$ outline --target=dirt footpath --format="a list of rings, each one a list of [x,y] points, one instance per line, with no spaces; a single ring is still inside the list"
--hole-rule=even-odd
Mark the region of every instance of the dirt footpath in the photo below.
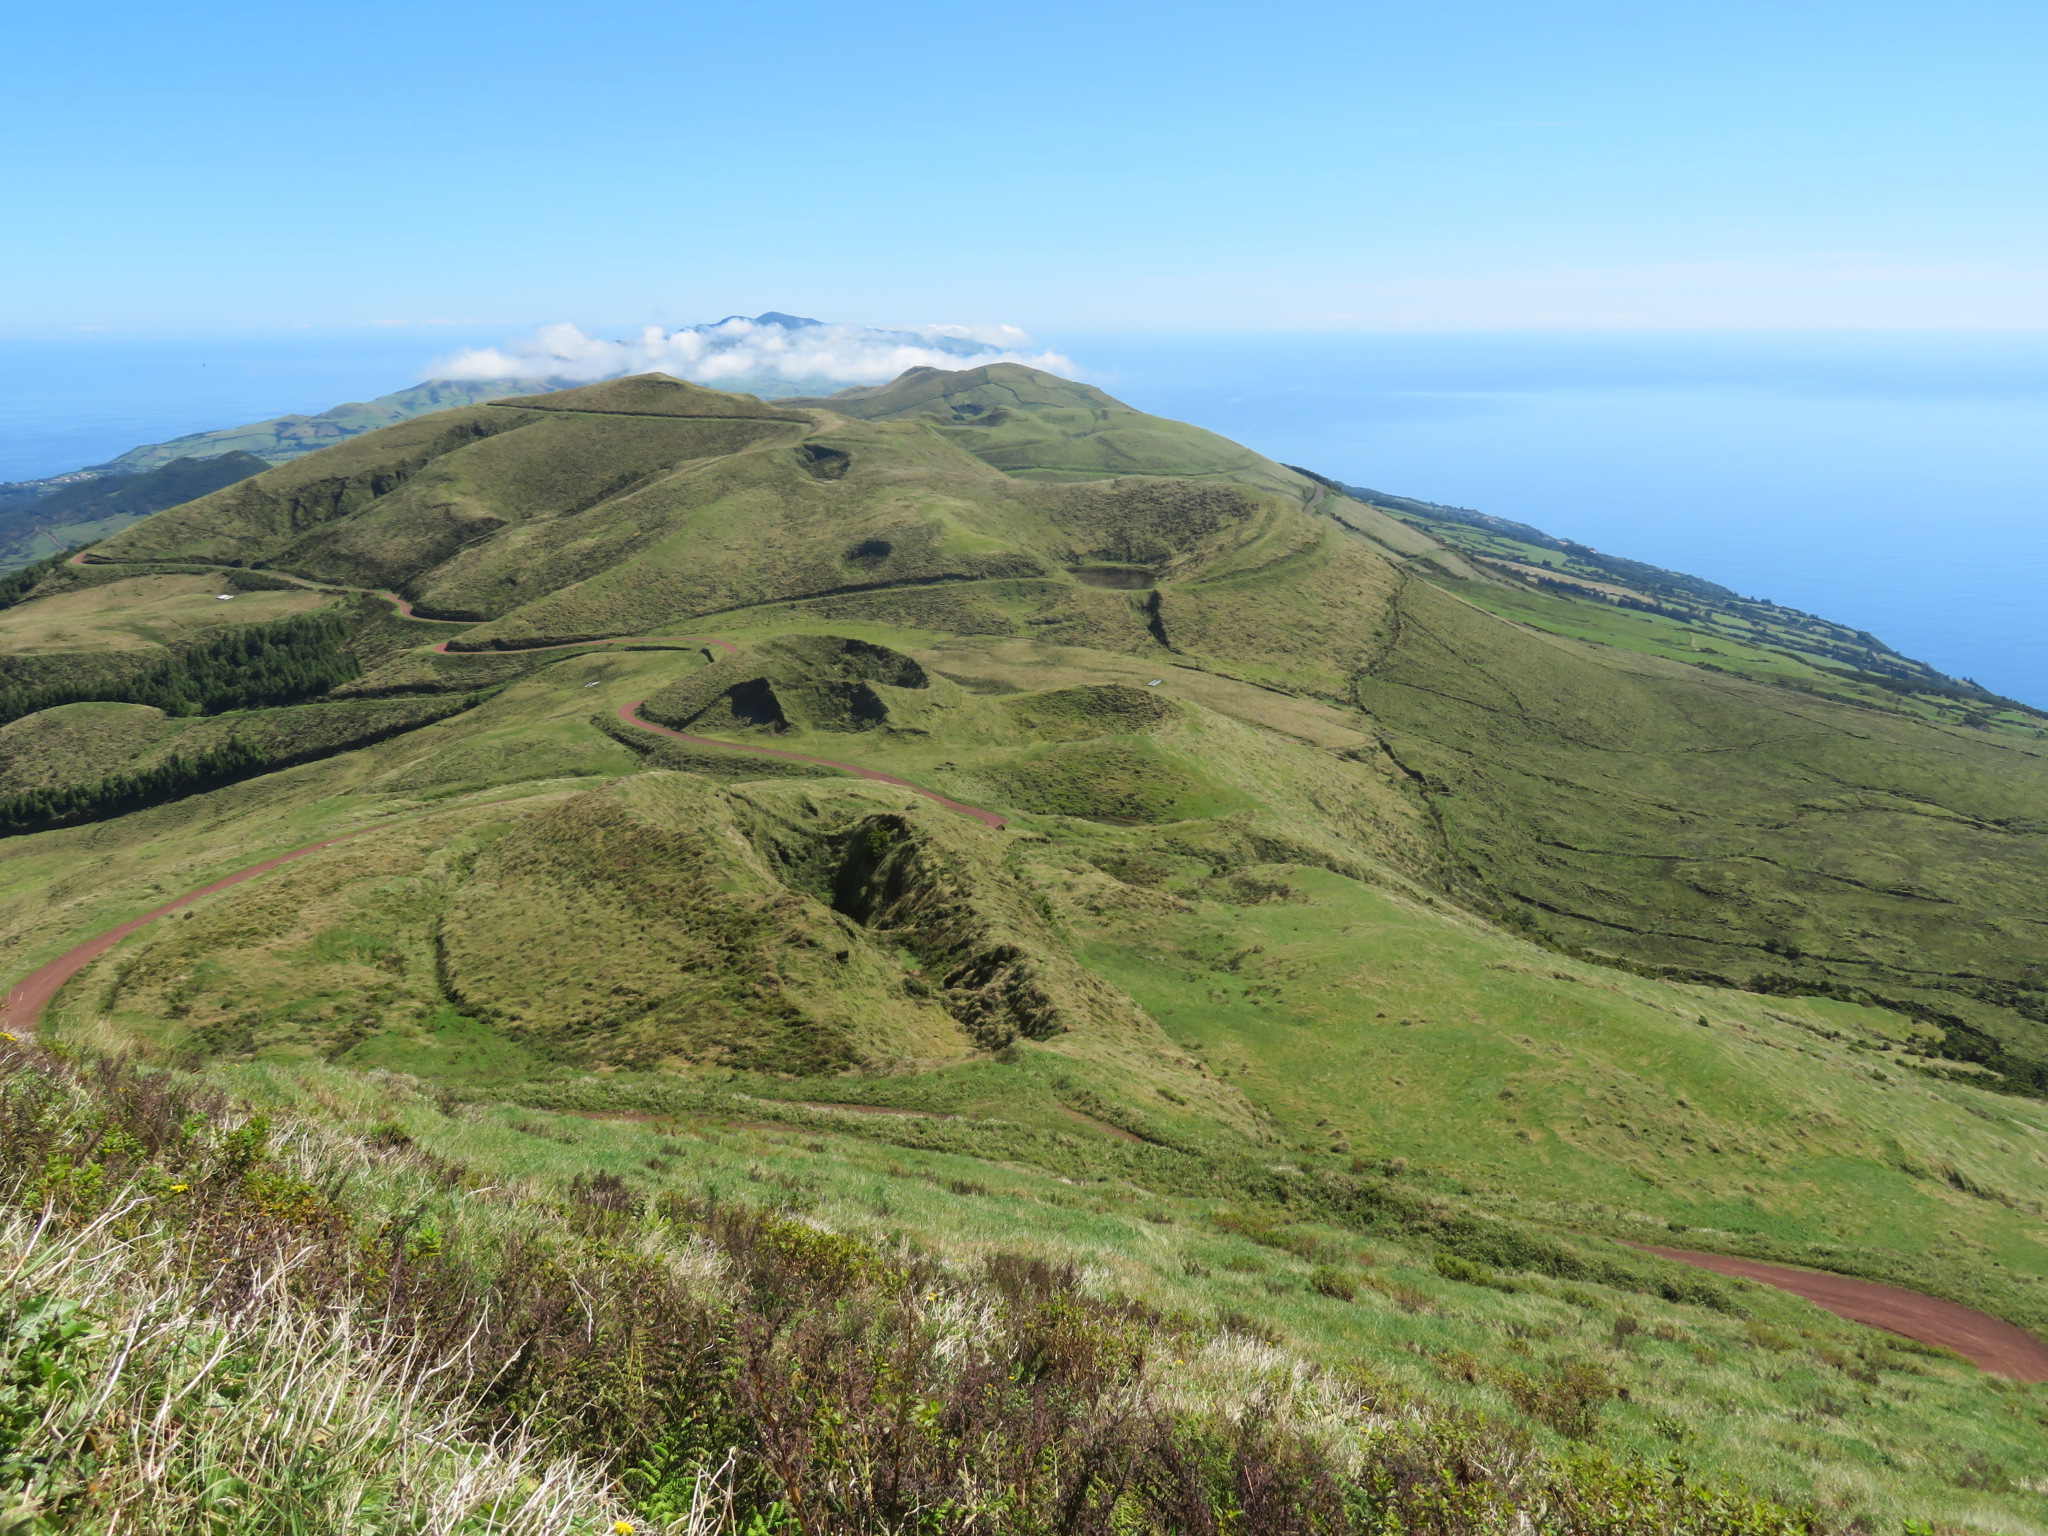
[[[1860,1279],[1724,1255],[1630,1243],[1643,1251],[1722,1274],[1757,1281],[1801,1296],[1838,1315],[1912,1339],[1945,1347],[1987,1370],[2026,1382],[2048,1381],[2048,1345],[2024,1329],[1968,1307],[1898,1287]]]

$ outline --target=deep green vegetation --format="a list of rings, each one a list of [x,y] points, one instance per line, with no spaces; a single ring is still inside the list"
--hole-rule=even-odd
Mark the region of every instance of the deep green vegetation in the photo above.
[[[269,625],[237,627],[190,653],[175,657],[136,683],[129,701],[152,705],[170,714],[209,714],[290,703],[319,694],[360,674],[356,660],[343,644],[348,628],[340,616],[317,615]]]
[[[0,795],[0,837],[99,820],[158,805],[341,752],[363,748],[474,706],[474,697],[371,704],[334,704],[311,710],[266,710],[231,722],[228,731],[171,732],[167,754],[150,753],[142,764],[95,779],[73,777]]]
[[[0,728],[0,786],[44,817],[90,803],[103,820],[11,839],[0,916],[17,972],[166,899],[275,852],[360,833],[156,923],[79,974],[39,1026],[67,1052],[135,1051],[164,1084],[230,1084],[319,1140],[374,1132],[448,1188],[390,1199],[472,1258],[463,1223],[504,1218],[551,1268],[460,1267],[460,1294],[513,1318],[539,1284],[584,1286],[616,1343],[535,1344],[579,1423],[511,1387],[472,1401],[463,1364],[425,1408],[477,1437],[518,1422],[575,1462],[597,1502],[681,1529],[1639,1530],[1838,1529],[2048,1530],[2043,1393],[1627,1245],[1672,1243],[1894,1281],[2048,1332],[2048,973],[2037,912],[2048,876],[2048,777],[2037,719],[1838,628],[1474,514],[1342,489],[1049,376],[1005,365],[774,405],[653,377],[446,411],[353,438],[150,518],[41,578],[2,616],[12,690],[75,689]],[[994,830],[884,782],[652,736],[619,719],[632,706],[665,726],[896,775],[1008,819]],[[604,1274],[630,1275],[697,1365],[639,1333]],[[207,789],[194,765],[255,747],[264,771]],[[444,623],[417,624],[357,590],[389,586]],[[1042,1332],[1054,1312],[1094,1343],[1070,1358]],[[414,1390],[366,1346],[371,1395]],[[127,811],[122,795],[183,775],[175,798]],[[988,1350],[932,1328],[941,1302]],[[323,1193],[359,1246],[367,1216]]]
[[[86,784],[24,791],[0,797],[0,836],[115,815],[243,779],[274,766],[258,748],[243,739],[234,738],[194,759],[175,755],[151,767]]]
[[[225,631],[186,652],[170,655],[150,669],[128,679],[54,684],[0,691],[0,724],[60,705],[89,701],[123,702],[148,705],[177,716],[211,714],[292,703],[318,695],[361,674],[360,666],[346,644],[350,626],[340,614],[319,614],[267,624],[241,625]]]
[[[61,550],[21,568],[0,576],[0,608],[11,607],[25,599],[35,587],[60,566],[70,551]]]

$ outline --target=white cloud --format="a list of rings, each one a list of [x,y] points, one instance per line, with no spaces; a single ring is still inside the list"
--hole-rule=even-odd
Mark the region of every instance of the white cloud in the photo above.
[[[1075,365],[1057,352],[1032,350],[1029,335],[1012,326],[931,325],[890,331],[845,324],[786,325],[736,317],[715,323],[669,331],[651,325],[634,338],[601,339],[568,322],[544,326],[530,336],[494,347],[467,349],[434,364],[430,377],[458,379],[554,379],[586,381],[657,371],[713,386],[750,381],[845,386],[886,383],[911,367],[959,369],[1006,361],[1072,375]]]

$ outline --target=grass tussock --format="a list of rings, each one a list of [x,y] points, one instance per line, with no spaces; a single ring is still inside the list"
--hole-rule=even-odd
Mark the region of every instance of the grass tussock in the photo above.
[[[1383,1382],[1317,1371],[1272,1345],[1092,1291],[1072,1269],[1006,1256],[967,1272],[814,1225],[777,1209],[674,1195],[650,1201],[604,1173],[547,1194],[494,1188],[417,1150],[397,1128],[354,1138],[312,1121],[277,1127],[195,1082],[103,1060],[57,1060],[16,1042],[0,1051],[0,1259],[0,1495],[7,1531],[474,1531],[865,1532],[1814,1532],[1809,1516],[1691,1482],[1680,1465],[1630,1462],[1593,1449],[1546,1457],[1521,1433],[1473,1415],[1440,1411]]]

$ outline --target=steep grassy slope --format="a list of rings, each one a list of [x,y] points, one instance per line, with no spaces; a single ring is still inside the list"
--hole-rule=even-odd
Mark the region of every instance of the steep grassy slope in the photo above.
[[[1287,520],[1290,500],[1249,487],[1120,480],[1097,486],[1038,486],[1008,478],[921,423],[870,425],[819,412],[798,413],[652,376],[552,395],[547,407],[502,405],[443,413],[302,461],[167,514],[92,550],[92,562],[202,561],[275,567],[327,582],[395,585],[427,615],[492,622],[458,642],[465,648],[521,645],[611,634],[817,594],[966,582],[1045,579],[1041,624],[1118,625],[1127,645],[1151,644],[1132,600],[1093,592],[1238,569],[1268,558],[1306,536]]]
[[[994,1245],[1102,1265],[1126,1290],[1522,1423],[1547,1446],[1596,1438],[1629,1457],[1669,1455],[1850,1520],[1926,1517],[2043,1529],[2040,1393],[1887,1348],[1806,1306],[1642,1256],[1620,1240],[1667,1241],[1893,1279],[2048,1331],[2048,1118],[2036,1093],[2048,1047],[2038,902],[2048,789],[2031,735],[1951,726],[1511,621],[1481,603],[1516,590],[1416,528],[1231,446],[1025,369],[991,368],[819,402],[766,404],[653,377],[447,413],[358,438],[155,517],[47,576],[0,621],[91,655],[199,658],[221,630],[177,608],[206,561],[310,613],[335,615],[361,673],[307,703],[170,720],[107,695],[29,714],[0,734],[10,784],[150,763],[176,730],[250,733],[273,715],[432,706],[401,733],[108,819],[13,838],[0,873],[0,941],[17,971],[234,868],[345,832],[363,834],[159,921],[83,971],[43,1018],[45,1038],[239,1074],[286,1098],[380,1067],[433,1085],[375,1090],[450,1156],[521,1177],[605,1169],[657,1190],[730,1188],[979,1260]],[[806,757],[887,773],[1009,819],[1000,831]],[[456,623],[425,624],[338,589],[388,586]],[[663,741],[620,718],[643,718],[784,760]]]
[[[1432,574],[1457,578],[1460,595],[1496,613],[1549,631],[1685,661],[1695,666],[1918,719],[2042,738],[2048,735],[2048,716],[1897,653],[1873,635],[1765,601],[1746,599],[1714,582],[1606,554],[1510,520],[1313,478],[1335,491],[1440,539],[1465,556],[1465,570],[1440,568]]]
[[[260,472],[267,464],[251,454],[237,450],[207,458],[177,458],[148,471],[99,476],[62,483],[44,496],[0,502],[0,570],[11,569],[108,536],[154,512],[176,506]]]
[[[2039,745],[1975,732],[1945,731],[1618,651],[1585,668],[1582,649],[1564,642],[1534,645],[1505,626],[1472,624],[1458,600],[1420,582],[1403,590],[1386,652],[1359,685],[1359,701],[1377,720],[1383,747],[1428,801],[1465,890],[1526,927],[1568,944],[1762,990],[1825,991],[1905,1005],[1950,1028],[1960,1052],[1995,1049],[1971,1031],[1990,1031],[2020,1059],[2008,1067],[2027,1083],[2046,1083],[2048,993],[2033,916],[2045,850],[2037,811],[2048,777]]]
[[[365,402],[345,404],[312,416],[292,415],[137,447],[102,465],[43,480],[0,484],[0,570],[10,569],[58,550],[104,539],[155,511],[175,506],[260,471],[375,430],[428,414],[551,388],[547,382],[435,380]]]
[[[26,1299],[11,1305],[16,1449],[0,1475],[11,1518],[22,1532],[340,1529],[741,1533],[1037,1530],[1062,1536],[1202,1530],[1481,1533],[1803,1536],[1837,1527],[1686,1471],[1585,1444],[1539,1448],[1507,1422],[1411,1389],[1377,1368],[1322,1368],[1230,1321],[1159,1308],[977,1231],[997,1191],[947,1174],[951,1158],[879,1159],[821,1129],[805,1142],[712,1118],[626,1131],[547,1116],[445,1116],[397,1081],[326,1072],[236,1082],[260,1102],[223,1094],[219,1081],[58,1059],[18,1043],[0,1053],[0,1219]],[[1584,1362],[1568,1373],[1505,1371],[1502,1381],[1580,1439],[1602,1426],[1614,1386],[1606,1369]],[[1120,1218],[1048,1180],[1032,1193],[1071,1250],[1120,1232]],[[1910,1375],[1921,1394],[1951,1399],[1949,1372],[1885,1350],[1867,1368]],[[947,1238],[928,1247],[876,1224],[878,1188]],[[1313,1306],[1342,1313],[1334,1263]],[[1264,1270],[1255,1241],[1237,1238],[1228,1258]],[[779,1208],[734,1191],[774,1189]]]
[[[792,407],[815,406],[861,420],[915,420],[1004,472],[1032,479],[1087,480],[1133,475],[1225,480],[1298,494],[1308,491],[1304,477],[1205,430],[1138,412],[1098,390],[1012,364],[998,364],[955,372],[914,368],[886,386],[783,402]]]

